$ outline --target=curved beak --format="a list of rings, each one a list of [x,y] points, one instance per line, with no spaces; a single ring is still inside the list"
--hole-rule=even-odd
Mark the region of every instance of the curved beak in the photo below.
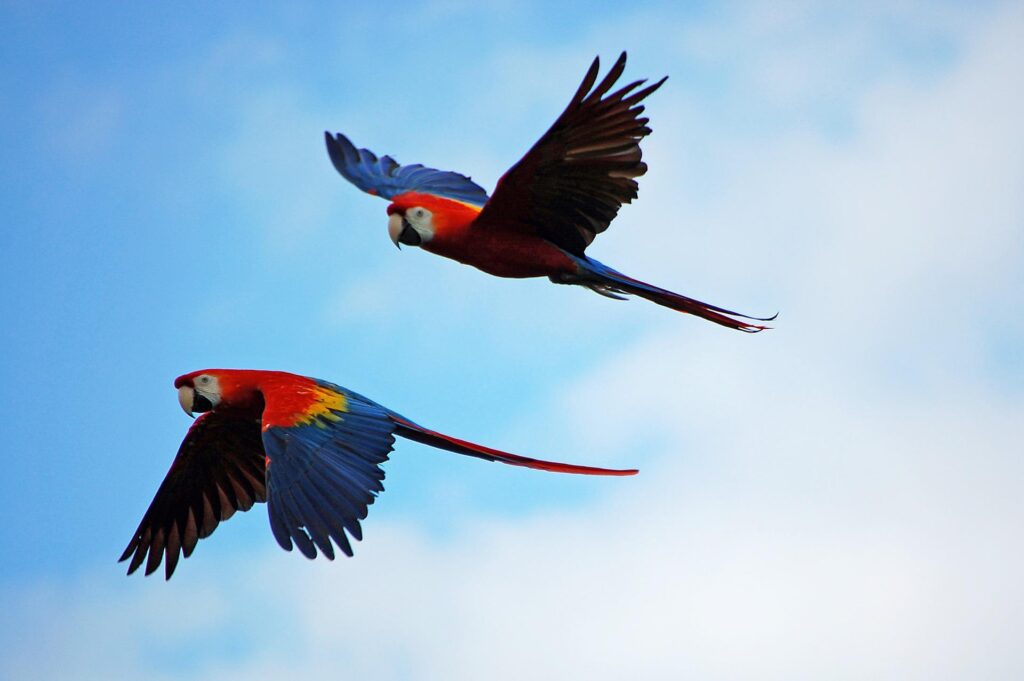
[[[389,218],[388,229],[389,235],[394,244],[400,249],[402,244],[413,246],[421,245],[422,239],[420,235],[402,214],[396,212],[391,214]]]
[[[388,230],[390,238],[397,248],[401,248],[400,243],[401,235],[404,228],[405,219],[400,213],[392,213],[389,217]]]
[[[212,402],[202,394],[195,391],[193,387],[186,385],[182,385],[178,390],[178,400],[184,412],[194,419],[194,413],[201,413],[210,411],[214,406]]]
[[[194,390],[191,386],[183,385],[178,388],[178,400],[184,412],[191,417],[194,418],[193,411],[192,411],[195,395]]]

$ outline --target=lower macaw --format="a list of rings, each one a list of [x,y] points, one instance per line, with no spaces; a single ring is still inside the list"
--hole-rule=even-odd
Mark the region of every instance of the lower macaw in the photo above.
[[[596,58],[567,108],[530,151],[501,178],[492,197],[466,175],[414,165],[402,166],[389,156],[377,157],[372,151],[356,148],[345,135],[324,133],[331,162],[340,174],[363,191],[390,200],[388,231],[396,246],[405,244],[465,263],[495,276],[518,278],[546,276],[554,283],[582,285],[611,298],[622,299],[624,294],[636,295],[681,312],[692,314],[733,329],[755,332],[768,328],[745,320],[767,321],[775,318],[751,317],[658,288],[625,275],[584,254],[597,234],[607,229],[622,205],[637,197],[637,178],[647,173],[638,142],[651,132],[640,102],[662,85],[666,78],[638,90],[646,81],[636,81],[608,94],[625,69],[626,56],[623,52],[603,80],[595,87],[600,62]]]
[[[637,469],[616,470],[538,460],[493,449],[432,431],[360,395],[325,381],[277,371],[209,369],[186,374],[174,380],[181,406],[190,415],[201,413],[189,430],[169,470],[120,561],[131,559],[127,574],[132,574],[145,562],[145,575],[153,573],[165,558],[165,577],[170,580],[181,555],[190,556],[200,538],[205,538],[238,510],[247,511],[257,502],[267,502],[272,532],[281,547],[290,552],[294,544],[309,559],[320,553],[333,560],[335,545],[348,556],[354,555],[348,537],[362,539],[361,523],[377,493],[383,491],[381,464],[388,459],[396,435],[451,452],[512,465],[563,473],[622,476],[637,474]]]

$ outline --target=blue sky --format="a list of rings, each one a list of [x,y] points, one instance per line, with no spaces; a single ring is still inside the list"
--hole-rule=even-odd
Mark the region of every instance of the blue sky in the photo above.
[[[1024,292],[1024,98],[1014,84],[1024,63],[1024,15],[1013,5],[920,3],[847,9],[827,4],[505,3],[439,2],[381,10],[303,3],[171,10],[26,3],[3,6],[0,189],[8,227],[0,232],[2,428],[6,467],[0,482],[1,677],[106,679],[114,668],[133,678],[272,678],[339,669],[384,679],[555,677],[836,678],[1012,677],[1020,674],[1021,520]],[[490,465],[399,442],[354,560],[312,562],[276,549],[262,507],[232,519],[201,545],[170,582],[127,578],[115,563],[189,426],[170,385],[175,375],[208,366],[283,369],[336,381],[441,431],[526,454],[642,470],[634,479],[586,479]],[[322,131],[339,130],[380,154],[464,172],[489,188],[559,114],[595,54],[608,63],[624,48],[631,54],[626,76],[670,79],[648,104],[652,124],[640,197],[590,249],[593,256],[631,275],[731,309],[780,314],[777,330],[751,338],[638,301],[621,303],[543,281],[504,281],[408,248],[398,253],[387,238],[384,203],[356,191],[334,173],[323,149]]]

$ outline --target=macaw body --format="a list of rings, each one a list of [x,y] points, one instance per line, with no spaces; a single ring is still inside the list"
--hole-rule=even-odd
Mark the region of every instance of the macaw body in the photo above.
[[[547,276],[553,283],[582,285],[614,299],[629,294],[742,331],[755,332],[768,328],[742,320],[767,321],[774,318],[751,317],[668,291],[627,276],[587,256],[585,250],[599,233],[606,230],[621,206],[637,197],[637,178],[646,173],[639,142],[651,132],[641,101],[661,86],[665,79],[640,89],[645,81],[635,81],[613,92],[609,92],[625,69],[625,52],[596,87],[599,63],[596,59],[564,112],[526,155],[501,178],[492,197],[467,176],[417,165],[401,166],[389,156],[377,157],[372,151],[356,148],[345,135],[325,133],[329,157],[340,174],[364,191],[388,200],[389,233],[396,246],[409,245],[470,265],[497,277],[519,278]]]
[[[637,474],[635,469],[616,470],[546,461],[508,453],[432,431],[358,394],[329,382],[284,372],[214,369],[186,373],[175,381],[181,407],[189,414],[200,413],[188,432],[168,472],[120,560],[130,560],[128,575],[145,563],[145,574],[151,574],[164,562],[166,579],[171,577],[181,556],[189,557],[200,539],[209,536],[222,521],[261,502],[267,502],[271,529],[282,549],[298,548],[309,559],[320,553],[333,560],[336,547],[350,557],[353,553],[349,538],[362,539],[361,521],[383,486],[383,468],[397,435],[444,450],[481,459],[552,472],[616,476]]]
[[[575,266],[570,256],[550,242],[536,235],[525,233],[512,226],[498,225],[491,229],[476,229],[475,224],[481,212],[481,207],[441,197],[433,197],[416,192],[409,192],[396,196],[389,208],[389,215],[402,214],[416,206],[428,206],[433,215],[434,233],[431,239],[420,244],[423,250],[469,265],[495,276],[510,278],[524,278],[555,275],[574,271]]]

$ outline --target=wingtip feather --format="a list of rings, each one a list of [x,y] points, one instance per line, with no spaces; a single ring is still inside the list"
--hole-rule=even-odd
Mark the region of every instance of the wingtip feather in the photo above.
[[[120,557],[116,562],[124,562],[131,556],[135,549],[137,542],[134,538],[128,545]]]
[[[596,81],[600,68],[600,57],[596,55],[593,61],[571,101],[577,103],[583,100],[590,91]]]

